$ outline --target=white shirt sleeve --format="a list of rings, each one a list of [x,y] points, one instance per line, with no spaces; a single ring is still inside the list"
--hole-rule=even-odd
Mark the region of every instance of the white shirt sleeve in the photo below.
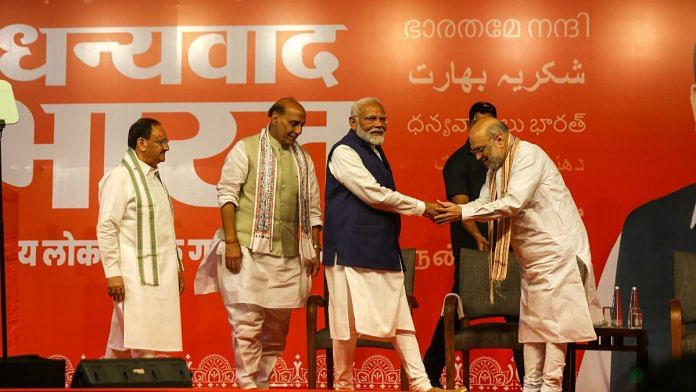
[[[121,276],[120,265],[121,257],[119,243],[119,235],[123,218],[126,212],[129,197],[128,193],[130,180],[125,169],[119,166],[111,170],[100,185],[99,196],[99,202],[100,206],[97,227],[97,235],[98,245],[106,278]]]
[[[479,199],[462,206],[462,220],[490,220],[517,215],[529,202],[540,185],[545,170],[544,165],[543,155],[533,148],[524,149],[518,148],[510,176],[507,196],[490,202],[489,193],[490,186],[488,177],[481,191]],[[496,179],[500,181],[501,174],[499,172]]]
[[[238,141],[228,154],[223,165],[220,179],[217,185],[217,193],[219,208],[228,203],[232,203],[237,207],[239,203],[239,194],[243,184],[247,181],[247,177],[249,169],[249,163],[246,151],[244,141]]]
[[[405,215],[422,215],[425,210],[425,202],[402,194],[380,185],[364,165],[357,152],[350,147],[342,144],[335,149],[328,164],[329,169],[333,176],[359,199],[373,208]]]
[[[310,197],[310,204],[309,208],[310,218],[310,226],[313,227],[322,225],[322,218],[320,200],[320,192],[313,162],[309,154],[306,154],[308,163],[308,173]]]

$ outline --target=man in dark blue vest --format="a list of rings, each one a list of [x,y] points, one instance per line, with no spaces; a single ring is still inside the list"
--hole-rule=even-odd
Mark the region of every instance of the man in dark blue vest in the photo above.
[[[422,362],[404,287],[404,277],[399,245],[400,215],[419,215],[432,216],[435,206],[397,192],[389,163],[381,147],[387,130],[387,118],[382,104],[375,98],[362,98],[353,105],[349,121],[351,129],[331,150],[328,158],[325,200],[324,262],[329,294],[329,324],[333,345],[333,354],[336,372],[335,389],[353,389],[352,374],[355,348],[358,337],[370,337],[392,342],[407,372],[412,390],[423,392],[432,389]]]

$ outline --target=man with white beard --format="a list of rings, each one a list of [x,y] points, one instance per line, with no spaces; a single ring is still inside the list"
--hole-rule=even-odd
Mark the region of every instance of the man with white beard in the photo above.
[[[359,337],[391,341],[406,371],[412,389],[421,392],[433,389],[423,365],[405,292],[403,268],[399,245],[400,215],[432,216],[435,204],[424,202],[397,192],[389,163],[381,147],[387,130],[387,118],[382,104],[376,98],[362,98],[353,105],[349,119],[351,129],[330,151],[328,159],[325,199],[324,263],[329,293],[329,324],[333,345],[333,355],[336,372],[335,388],[340,391],[353,389],[353,365],[356,342]]]

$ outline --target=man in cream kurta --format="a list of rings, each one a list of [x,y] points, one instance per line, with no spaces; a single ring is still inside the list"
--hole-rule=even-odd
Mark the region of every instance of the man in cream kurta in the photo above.
[[[223,228],[217,232],[209,254],[199,268],[195,284],[195,291],[198,295],[220,290],[233,331],[233,342],[238,382],[242,389],[268,388],[270,376],[278,356],[283,352],[289,325],[291,309],[304,307],[311,287],[311,279],[319,270],[319,235],[321,227],[321,215],[318,185],[311,157],[296,143],[296,138],[301,134],[305,119],[305,109],[295,99],[285,98],[275,103],[269,110],[270,124],[258,134],[239,141],[229,153],[225,161],[218,187],[218,202],[221,209]]]
[[[134,123],[129,130],[128,141],[129,149],[122,163],[104,176],[99,185],[100,212],[97,227],[97,237],[102,262],[107,280],[107,289],[114,302],[110,333],[105,354],[106,358],[129,357],[152,357],[155,351],[169,352],[182,351],[182,339],[179,296],[183,289],[182,266],[178,258],[175,240],[174,222],[169,195],[160,178],[157,165],[165,160],[165,153],[169,150],[167,136],[160,123],[155,120],[144,118]]]
[[[336,373],[335,389],[340,390],[353,389],[352,373],[356,341],[361,337],[391,341],[405,368],[412,390],[425,391],[432,389],[423,365],[406,296],[398,240],[400,228],[399,215],[431,215],[435,203],[425,203],[396,191],[388,161],[381,147],[386,131],[386,118],[383,106],[375,98],[363,98],[353,105],[349,122],[352,130],[331,149],[328,163],[326,197],[326,217],[324,239],[324,262],[329,294],[329,319]]]
[[[503,124],[494,118],[484,118],[475,124],[471,131],[470,138],[472,152],[490,169],[478,199],[468,204],[460,205],[444,202],[436,221],[440,223],[459,220],[495,220],[511,218],[510,240],[519,262],[521,273],[521,295],[519,339],[524,345],[525,378],[523,391],[560,391],[567,343],[594,340],[595,336],[588,303],[596,303],[593,290],[586,296],[579,266],[585,266],[587,274],[593,279],[588,237],[574,201],[553,161],[537,146],[524,141],[516,141]],[[499,191],[505,187],[503,177],[509,178],[506,193]],[[497,190],[495,198],[489,197],[492,185]],[[507,159],[510,155],[514,156],[506,170]],[[494,172],[496,184],[491,184],[491,176]]]

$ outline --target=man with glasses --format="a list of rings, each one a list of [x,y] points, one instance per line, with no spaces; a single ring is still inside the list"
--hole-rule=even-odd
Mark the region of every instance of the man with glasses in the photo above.
[[[131,126],[128,135],[128,149],[122,163],[106,174],[99,184],[99,196],[100,208],[97,229],[97,239],[107,283],[107,292],[114,302],[111,326],[105,354],[105,358],[152,357],[157,352],[182,352],[182,339],[179,298],[184,289],[183,268],[177,254],[173,212],[168,192],[159,175],[158,164],[165,161],[165,155],[169,148],[166,132],[157,120],[142,117]]]
[[[362,336],[391,341],[408,375],[411,388],[416,391],[427,391],[432,389],[423,365],[405,292],[403,268],[399,247],[400,215],[419,215],[432,216],[434,204],[421,201],[397,192],[390,165],[382,148],[387,129],[387,118],[382,104],[376,98],[362,98],[352,106],[349,121],[351,129],[330,151],[328,159],[325,205],[326,211],[323,260],[329,293],[329,324],[333,347],[333,356],[336,372],[335,389],[340,390],[353,389],[353,363],[357,339]]]
[[[481,151],[471,151],[471,146],[468,138],[466,143],[451,155],[445,164],[443,174],[447,199],[457,204],[464,204],[478,197],[486,178],[487,168],[475,158],[475,154]],[[459,221],[450,223],[451,244],[454,261],[454,281],[452,292],[459,293],[459,261],[461,248],[476,249],[484,251],[489,250],[489,243],[487,237],[487,223],[470,221],[464,222]],[[426,351],[423,360],[430,380],[433,385],[440,386],[440,379],[445,362],[444,339],[444,318],[440,317],[434,331],[430,345]],[[488,116],[497,118],[497,111],[494,105],[488,102],[478,101],[469,108],[469,128],[471,128],[479,118]],[[522,354],[521,350],[513,350],[518,376],[521,384],[524,377]],[[455,331],[460,330],[460,323],[455,323]],[[506,322],[517,321],[516,318],[506,318]]]
[[[490,171],[477,199],[467,204],[442,202],[434,221],[441,223],[475,220],[480,221],[495,221],[497,229],[490,240],[491,290],[495,290],[497,283],[506,278],[508,249],[511,244],[519,262],[521,281],[519,340],[523,345],[525,372],[523,392],[561,391],[562,380],[567,343],[596,340],[588,303],[597,302],[593,292],[589,302],[578,265],[582,263],[591,274],[592,268],[588,237],[576,205],[555,164],[539,146],[523,141],[511,134],[503,123],[492,117],[484,117],[477,121],[471,129],[469,137],[472,152]]]
[[[277,359],[284,351],[292,309],[304,307],[311,287],[311,278],[319,272],[321,216],[319,190],[312,159],[297,142],[305,123],[306,111],[294,98],[282,98],[273,104],[268,111],[269,123],[261,132],[237,142],[226,158],[217,188],[223,228],[216,233],[216,239],[206,260],[200,265],[195,284],[196,294],[220,291],[233,332],[233,341],[237,380],[242,389],[268,389],[270,376]]]

